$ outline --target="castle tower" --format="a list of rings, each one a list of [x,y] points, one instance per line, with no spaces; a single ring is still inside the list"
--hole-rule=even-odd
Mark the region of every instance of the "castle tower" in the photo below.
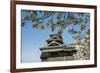
[[[58,34],[52,34],[51,36],[50,34],[50,39],[47,40],[47,46],[45,47],[40,48],[41,52],[42,52],[41,57],[40,57],[42,62],[45,62],[48,61],[46,62],[51,61],[61,61],[74,60],[73,54],[77,52],[74,46],[72,45],[65,45],[63,41],[62,36]]]

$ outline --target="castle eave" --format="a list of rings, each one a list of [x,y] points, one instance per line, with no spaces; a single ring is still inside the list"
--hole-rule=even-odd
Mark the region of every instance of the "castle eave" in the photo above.
[[[71,52],[69,51],[75,52],[78,50],[74,49],[64,49],[60,48],[62,49],[50,49],[42,50],[42,52],[53,52],[64,51],[68,51]]]
[[[75,48],[74,46],[67,46],[63,44],[64,45],[58,46],[51,46],[47,47],[49,46],[40,48],[40,50],[53,49],[59,49],[57,48],[62,49],[70,49],[68,48],[72,49],[76,49]]]

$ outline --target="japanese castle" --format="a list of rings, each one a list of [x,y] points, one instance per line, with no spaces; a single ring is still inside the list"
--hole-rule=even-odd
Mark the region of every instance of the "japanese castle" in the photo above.
[[[51,61],[63,61],[74,60],[73,53],[74,55],[77,51],[74,46],[70,44],[68,45],[64,44],[63,40],[61,35],[57,34],[52,34],[51,36],[50,34],[50,39],[47,40],[46,43],[47,41],[47,46],[40,48],[42,55],[41,53],[41,57],[40,57],[42,62],[45,62],[48,61],[46,62]]]

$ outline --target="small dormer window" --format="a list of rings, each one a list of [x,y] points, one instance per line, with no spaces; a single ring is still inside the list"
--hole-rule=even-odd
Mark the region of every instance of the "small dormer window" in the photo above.
[[[55,36],[53,36],[52,39],[59,39]]]

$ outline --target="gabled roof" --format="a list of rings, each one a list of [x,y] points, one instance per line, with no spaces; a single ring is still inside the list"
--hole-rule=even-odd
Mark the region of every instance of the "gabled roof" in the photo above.
[[[47,45],[49,46],[60,46],[61,44],[55,41],[52,41],[52,42]]]

